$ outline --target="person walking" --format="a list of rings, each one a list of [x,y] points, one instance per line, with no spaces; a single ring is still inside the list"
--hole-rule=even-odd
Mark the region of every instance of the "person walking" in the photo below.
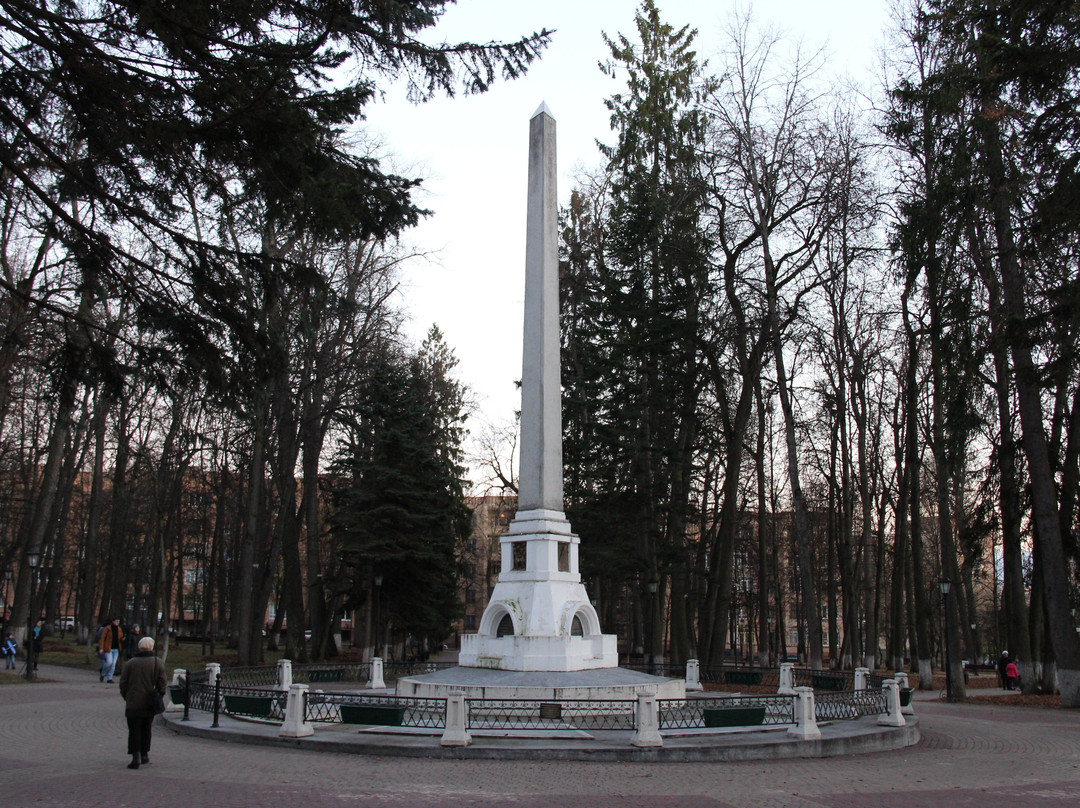
[[[1010,661],[1009,657],[1009,653],[1007,650],[1003,650],[998,660],[997,667],[1000,682],[1000,686],[1004,689],[1007,689],[1007,680],[1006,667]]]
[[[121,630],[119,617],[113,617],[109,625],[104,626],[99,639],[99,655],[101,659],[101,668],[98,681],[112,683],[117,661],[125,633]]]
[[[139,642],[137,655],[123,665],[119,685],[120,694],[125,699],[125,715],[128,726],[128,752],[131,756],[130,769],[138,769],[141,764],[148,764],[153,720],[157,713],[155,707],[155,693],[164,696],[167,688],[164,664],[154,653],[154,640],[150,637],[143,637]]]
[[[17,651],[13,633],[8,633],[6,638],[2,646],[2,651],[5,661],[5,670],[12,670],[16,668],[15,659]]]

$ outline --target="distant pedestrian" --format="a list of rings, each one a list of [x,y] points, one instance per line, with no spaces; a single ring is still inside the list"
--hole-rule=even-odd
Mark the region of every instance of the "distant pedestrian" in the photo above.
[[[125,660],[129,660],[137,654],[140,642],[144,636],[141,631],[140,626],[136,624],[132,628],[131,632],[126,636],[124,642]]]
[[[155,705],[155,694],[165,695],[167,687],[164,664],[154,654],[154,640],[150,637],[142,637],[136,656],[124,664],[120,678],[119,687],[120,693],[125,700],[125,715],[128,726],[128,753],[132,756],[127,768],[138,769],[143,764],[148,764],[153,720],[156,714]]]
[[[1011,660],[1009,658],[1009,653],[1007,650],[1003,650],[997,663],[997,668],[999,677],[1000,685],[1003,689],[1007,689],[1007,680],[1006,667]]]
[[[1019,682],[1019,674],[1017,666],[1014,661],[1010,660],[1006,665],[1005,673],[1006,677],[1006,685],[1005,689],[1010,690],[1015,690]]]
[[[101,659],[101,668],[98,681],[112,683],[116,664],[125,634],[121,629],[119,617],[114,617],[109,624],[104,627],[99,638],[99,655]]]
[[[38,670],[39,658],[43,651],[43,620],[38,619],[33,627],[31,634],[33,646],[33,670]]]
[[[16,669],[15,660],[17,649],[13,633],[8,634],[2,646],[2,651],[5,661],[5,670],[11,670]]]

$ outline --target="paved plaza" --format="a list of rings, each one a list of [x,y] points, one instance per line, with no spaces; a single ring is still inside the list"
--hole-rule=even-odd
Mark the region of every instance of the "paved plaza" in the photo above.
[[[916,806],[1075,806],[1080,804],[1080,712],[979,705],[948,705],[921,693],[917,705],[923,738],[918,745],[900,751],[830,758],[730,763],[619,763],[447,760],[320,753],[228,743],[178,735],[156,726],[150,765],[133,772],[126,769],[126,726],[116,685],[99,684],[94,671],[41,666],[41,676],[53,681],[0,687],[0,770],[3,774],[3,803],[15,807],[81,808],[98,805],[167,808],[273,806],[411,806],[555,808],[594,806],[662,807],[669,806],[870,806],[877,808]]]

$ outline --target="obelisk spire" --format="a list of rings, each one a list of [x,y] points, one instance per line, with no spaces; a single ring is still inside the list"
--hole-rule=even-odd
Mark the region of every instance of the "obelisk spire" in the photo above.
[[[519,511],[539,509],[563,512],[563,496],[558,251],[556,169],[556,123],[543,102],[530,121],[526,250],[526,267],[521,424],[521,455],[519,481]]]

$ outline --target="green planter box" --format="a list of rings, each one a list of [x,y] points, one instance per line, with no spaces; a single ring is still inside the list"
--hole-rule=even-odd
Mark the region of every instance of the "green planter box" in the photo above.
[[[725,683],[752,686],[757,686],[762,684],[763,676],[762,672],[740,671],[726,671],[724,675]]]
[[[169,686],[168,690],[171,702],[178,705],[186,705],[185,696],[185,688],[177,686]]]
[[[267,718],[272,717],[274,699],[266,696],[255,696],[231,694],[224,695],[225,711],[232,714],[253,717]]]
[[[705,708],[703,711],[705,727],[710,728],[737,727],[760,725],[764,723],[765,707],[728,707],[726,708]]]
[[[910,705],[913,691],[913,688],[899,689],[899,701],[901,708],[907,707]]]
[[[341,723],[387,726],[401,726],[404,719],[405,707],[390,705],[376,705],[340,704]]]
[[[342,681],[344,672],[342,669],[313,669],[308,672],[308,677],[310,682],[338,682]]]

